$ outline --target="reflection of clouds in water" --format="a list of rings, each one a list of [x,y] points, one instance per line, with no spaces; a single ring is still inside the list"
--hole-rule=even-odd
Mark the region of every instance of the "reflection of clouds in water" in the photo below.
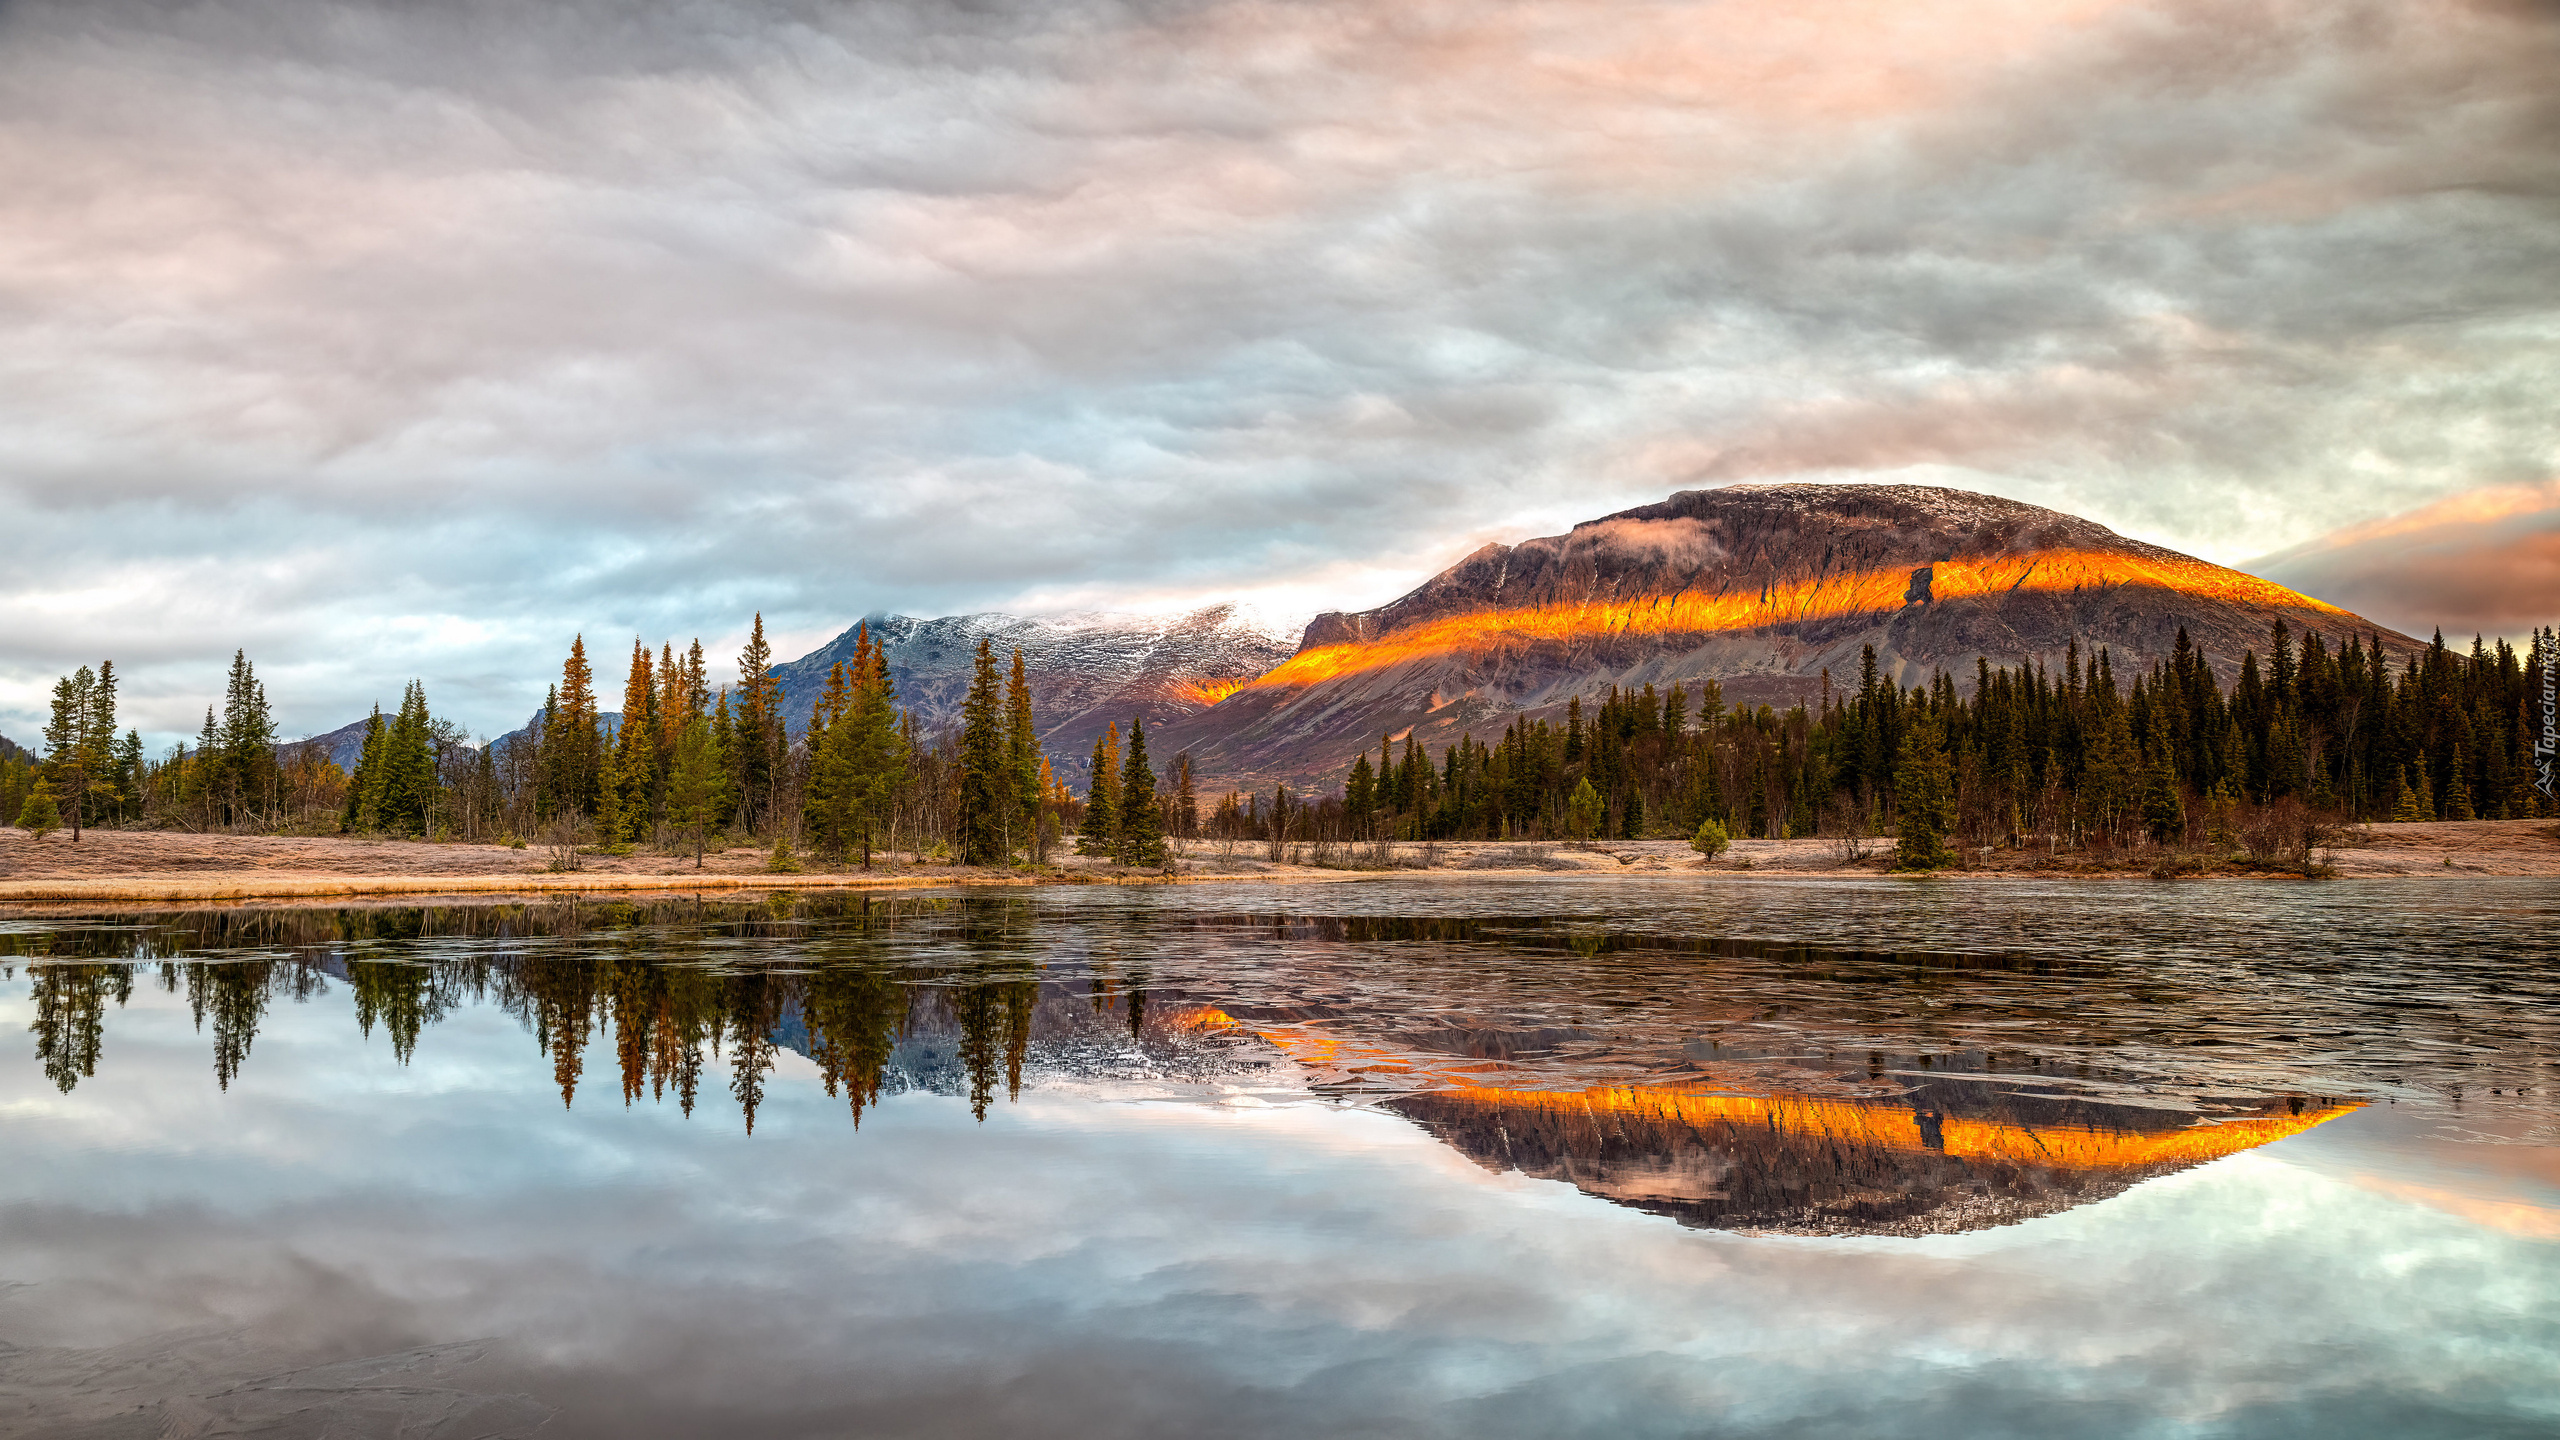
[[[1542,1182],[1489,1174],[1395,1117],[1326,1107],[1111,1103],[1034,1089],[978,1126],[958,1099],[910,1094],[867,1112],[861,1131],[786,1058],[752,1139],[731,1120],[593,1095],[559,1110],[548,1062],[508,1016],[463,1010],[407,1071],[345,1024],[342,996],[281,1007],[227,1098],[207,1082],[204,1044],[175,1000],[144,988],[111,1034],[116,1064],[63,1098],[29,1064],[0,1065],[0,1110],[9,1138],[0,1274],[35,1283],[0,1298],[0,1341],[96,1347],[179,1327],[248,1327],[262,1366],[313,1365],[497,1335],[505,1341],[439,1383],[558,1406],[548,1434],[853,1433],[1756,1433],[2121,1435],[2150,1423],[2251,1426],[2273,1416],[2325,1433],[2443,1428],[2457,1403],[2493,1432],[2507,1398],[2549,1392],[2560,1332],[2560,1251],[2319,1173],[2395,1140],[2362,1116],[2036,1223],[1939,1240],[1763,1241],[1703,1235]],[[23,981],[7,984],[0,1024],[23,1012]]]

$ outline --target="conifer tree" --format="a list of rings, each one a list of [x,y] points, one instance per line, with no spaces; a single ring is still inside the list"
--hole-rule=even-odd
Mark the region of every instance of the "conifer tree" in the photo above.
[[[84,823],[102,800],[111,801],[116,794],[112,771],[115,745],[114,680],[111,661],[93,673],[86,665],[56,683],[49,718],[43,732],[46,750],[44,783],[56,792],[57,815],[67,810],[75,843],[81,837]]]
[[[226,824],[245,822],[252,807],[271,798],[277,773],[274,755],[276,732],[263,687],[243,652],[235,651],[223,705],[218,774]]]
[[[1158,807],[1155,776],[1147,760],[1142,717],[1134,717],[1120,781],[1118,813],[1114,830],[1114,855],[1122,864],[1134,867],[1160,866],[1166,858],[1161,812]]]
[[[1187,751],[1177,754],[1174,766],[1175,786],[1173,802],[1175,833],[1186,840],[1197,838],[1199,831],[1198,802],[1191,759]]]
[[[595,815],[603,778],[603,745],[591,671],[581,635],[575,637],[545,726],[542,757],[555,812],[579,817]]]
[[[35,839],[42,840],[61,827],[60,817],[51,785],[41,782],[31,786],[15,820],[18,827],[31,833]]]
[[[894,685],[883,643],[857,628],[856,664],[853,676],[849,731],[844,741],[855,831],[865,870],[871,869],[874,846],[889,829],[909,755],[909,742],[897,709]]]
[[[1007,752],[1010,812],[1022,835],[1035,842],[1041,807],[1039,780],[1042,759],[1023,653],[1014,648],[1006,693]]]
[[[1116,724],[1112,724],[1097,738],[1089,766],[1089,781],[1085,815],[1079,833],[1076,854],[1107,857],[1116,853],[1114,834],[1118,816],[1118,750]]]
[[[803,821],[819,854],[841,863],[855,835],[858,794],[854,773],[853,743],[857,724],[854,714],[853,683],[843,662],[832,665],[826,682],[815,702],[803,740],[808,758],[808,777],[802,800]],[[856,667],[865,661],[858,638]]]
[[[1895,868],[1901,871],[1943,868],[1955,859],[1944,840],[1954,824],[1954,794],[1949,759],[1935,725],[1921,722],[1905,729],[1894,773],[1894,788],[1899,822]]]
[[[1566,804],[1565,813],[1567,838],[1578,841],[1593,838],[1604,821],[1606,810],[1605,800],[1591,783],[1589,775],[1579,778]]]
[[[2465,821],[2478,819],[2467,780],[2468,767],[2463,748],[2458,744],[2453,748],[2444,795],[2444,819],[2451,821]]]
[[[662,772],[659,744],[658,690],[652,657],[636,636],[613,750],[610,798],[615,820],[610,832],[599,837],[605,845],[633,845],[646,839],[662,799],[657,782]]]
[[[739,656],[739,681],[732,759],[740,798],[750,828],[760,820],[778,820],[774,806],[785,751],[780,682],[771,672],[771,651],[758,611],[754,618],[749,642]]]
[[[668,821],[693,840],[700,870],[707,833],[726,815],[725,790],[726,766],[710,721],[698,716],[688,719],[679,732],[671,766],[668,795]]]
[[[973,680],[964,702],[960,752],[960,784],[955,831],[957,857],[963,865],[992,865],[1005,863],[1007,824],[1012,818],[1011,773],[996,663],[990,642],[982,638],[978,646]]]

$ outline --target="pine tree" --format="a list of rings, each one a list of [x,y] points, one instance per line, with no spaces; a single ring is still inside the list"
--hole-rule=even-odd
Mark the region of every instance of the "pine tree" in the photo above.
[[[580,817],[595,815],[603,778],[603,744],[591,673],[581,635],[575,637],[544,729],[542,758],[549,782],[547,787],[556,813]]]
[[[1114,830],[1114,854],[1121,863],[1132,867],[1162,866],[1166,858],[1162,819],[1156,796],[1156,778],[1147,761],[1142,717],[1133,717],[1126,758],[1121,772],[1118,813]]]
[[[1174,763],[1175,786],[1173,805],[1175,833],[1187,841],[1199,835],[1198,802],[1191,759],[1187,751],[1178,754]]]
[[[808,758],[808,777],[802,800],[803,820],[819,853],[840,863],[850,847],[856,828],[854,811],[858,802],[853,772],[853,740],[855,729],[853,683],[842,661],[833,665],[814,705],[803,740]],[[858,642],[856,665],[864,663]]]
[[[759,612],[754,617],[750,639],[739,658],[738,703],[734,718],[735,733],[731,758],[740,798],[750,828],[761,819],[778,819],[774,811],[783,747],[780,682],[771,674],[771,652]]]
[[[1894,790],[1899,821],[1895,869],[1909,871],[1942,868],[1955,860],[1944,839],[1954,824],[1954,795],[1949,758],[1935,724],[1919,723],[1905,729],[1894,773]]]
[[[246,822],[252,807],[272,797],[276,771],[274,752],[276,733],[263,688],[244,652],[236,651],[223,702],[218,769],[225,824]]]
[[[698,716],[688,720],[678,734],[670,774],[668,794],[668,820],[677,827],[693,840],[700,870],[706,835],[727,813],[725,791],[726,767],[710,722]]]
[[[1107,857],[1116,853],[1114,834],[1118,817],[1117,736],[1116,725],[1107,725],[1104,733],[1097,738],[1089,766],[1089,782],[1084,820],[1080,828],[1076,854]]]
[[[868,636],[866,627],[858,627],[849,733],[844,742],[848,759],[847,782],[852,788],[852,814],[865,870],[872,868],[872,853],[894,814],[909,755],[909,743],[896,706],[894,683],[882,642]]]
[[[2453,748],[2444,797],[2444,818],[2450,821],[2467,821],[2478,819],[2467,780],[2468,766],[2463,748],[2458,744]]]
[[[1011,791],[1011,776],[997,667],[990,642],[982,638],[977,649],[973,681],[964,701],[960,751],[960,785],[955,837],[959,863],[970,865],[997,865],[1007,861],[1007,827],[1015,811]]]
[[[1011,815],[1020,827],[1019,834],[1036,839],[1041,807],[1039,780],[1042,758],[1038,741],[1032,701],[1023,654],[1019,648],[1013,650],[1006,696],[1007,774]]]
[[[658,785],[662,769],[659,747],[658,689],[652,657],[636,636],[612,757],[610,795],[615,822],[609,832],[600,836],[601,843],[621,848],[646,839],[662,799]]]
[[[56,682],[50,715],[43,732],[46,746],[45,781],[56,793],[57,812],[68,810],[74,843],[81,838],[84,822],[97,798],[114,794],[110,773],[114,729],[112,679],[102,688],[99,675],[85,666]]]
[[[1567,838],[1577,841],[1594,839],[1606,818],[1606,802],[1586,774],[1578,780],[1566,803],[1564,816]]]
[[[31,786],[16,819],[18,827],[31,833],[35,839],[41,840],[60,828],[60,817],[51,785],[40,782]]]

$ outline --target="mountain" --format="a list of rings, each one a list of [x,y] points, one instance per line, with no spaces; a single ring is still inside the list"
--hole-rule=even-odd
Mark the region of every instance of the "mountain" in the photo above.
[[[1825,684],[1857,685],[1863,647],[1874,646],[1882,672],[1909,686],[1943,668],[1963,679],[1980,656],[1998,667],[2040,662],[2059,670],[2068,644],[2109,648],[2120,672],[2165,658],[2182,626],[2227,683],[2249,648],[2265,649],[2275,619],[2336,641],[2369,634],[2404,655],[2420,642],[2283,586],[2137,540],[2068,514],[1972,492],[1918,486],[1770,484],[1687,492],[1513,546],[1488,545],[1393,603],[1361,614],[1324,613],[1307,626],[1296,655],[1214,706],[1153,737],[1152,751],[1191,750],[1199,773],[1222,784],[1338,784],[1351,759],[1389,734],[1416,733],[1435,751],[1468,730],[1485,738],[1522,712],[1547,713],[1611,687],[1719,681],[1730,703],[1816,703]]]
[[[331,759],[343,769],[351,773],[360,757],[367,729],[372,718],[368,716],[323,734],[313,735],[297,741],[284,742],[276,747],[280,753],[293,751],[303,746],[315,744],[322,746]]]
[[[1173,618],[1094,613],[1039,620],[992,612],[925,620],[904,616],[874,616],[864,622],[885,649],[901,706],[914,711],[927,731],[958,725],[979,640],[987,639],[1006,668],[1016,647],[1022,651],[1042,741],[1061,777],[1081,789],[1091,747],[1106,725],[1142,715],[1150,730],[1194,715],[1291,657],[1295,637],[1234,605],[1221,604]],[[810,654],[776,667],[792,734],[802,732],[832,666],[852,658],[856,630],[849,629]],[[1162,770],[1174,753],[1150,741],[1150,753]]]

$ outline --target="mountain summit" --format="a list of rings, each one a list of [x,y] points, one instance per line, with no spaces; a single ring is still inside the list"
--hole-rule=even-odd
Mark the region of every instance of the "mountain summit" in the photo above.
[[[1201,774],[1249,783],[1263,778],[1328,782],[1383,733],[1415,732],[1434,750],[1464,731],[1497,731],[1508,716],[1623,687],[1719,681],[1729,701],[1784,704],[1816,701],[1825,683],[1856,685],[1864,646],[1874,646],[1882,672],[1908,686],[1939,671],[2039,663],[2059,669],[2068,645],[2109,648],[2120,673],[2167,656],[2181,627],[2227,680],[2250,648],[2265,650],[2275,620],[2339,641],[2350,634],[2377,634],[2389,649],[2409,651],[2419,643],[2307,595],[2037,506],[1964,491],[1921,486],[1774,484],[1691,491],[1513,546],[1488,545],[1391,604],[1359,614],[1325,613],[1308,625],[1296,655],[1215,706],[1173,726],[1156,748],[1191,750]]]

